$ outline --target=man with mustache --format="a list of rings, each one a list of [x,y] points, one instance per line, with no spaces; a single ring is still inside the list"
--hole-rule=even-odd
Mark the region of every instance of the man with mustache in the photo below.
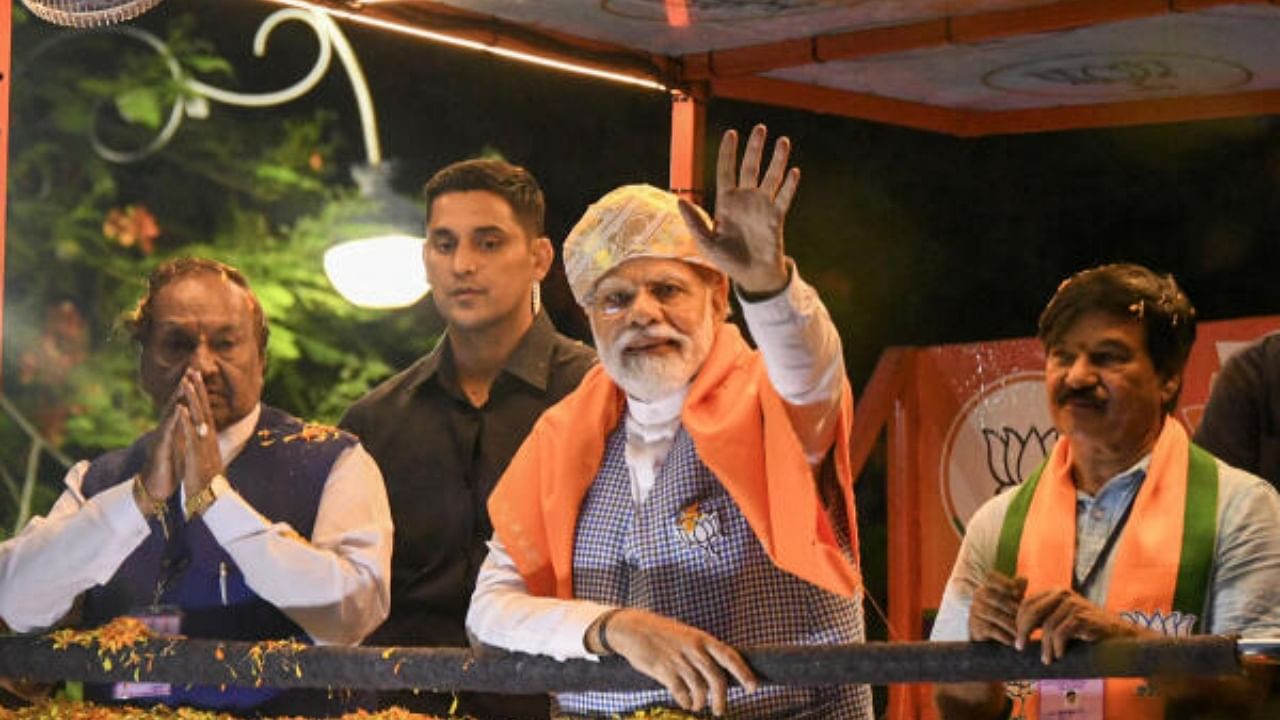
[[[537,181],[527,170],[502,160],[460,161],[441,170],[426,184],[427,234],[423,257],[433,300],[448,327],[433,351],[353,404],[339,424],[360,436],[386,477],[396,528],[390,617],[370,640],[379,645],[467,646],[464,616],[492,529],[484,506],[491,490],[540,413],[571,391],[595,360],[589,347],[558,334],[539,302],[539,285],[549,270],[555,253],[544,231],[545,200]],[[439,716],[454,714],[506,720],[547,717],[549,706],[547,696],[400,692],[385,694],[381,702]]]
[[[993,641],[1022,649],[1035,632],[1041,633],[1041,659],[1047,664],[1061,657],[1071,642],[1121,637],[1179,637],[1202,633],[1273,636],[1280,632],[1280,496],[1263,480],[1228,465],[1190,442],[1182,425],[1172,416],[1182,385],[1182,373],[1195,338],[1195,309],[1173,279],[1133,264],[1116,264],[1086,270],[1064,281],[1040,317],[1038,334],[1046,349],[1046,397],[1060,438],[1042,468],[1018,488],[990,499],[971,519],[932,631],[933,640]],[[1242,678],[1164,681],[1157,678],[1042,681],[1029,687],[988,683],[938,685],[935,698],[946,718],[1050,717],[1095,718],[1160,718],[1204,704],[1217,709],[1236,703],[1247,709],[1264,685]]]
[[[482,643],[564,659],[618,655],[665,687],[657,691],[562,693],[555,697],[557,712],[573,717],[612,717],[648,707],[673,706],[742,718],[774,717],[871,718],[870,692],[865,686],[814,688],[760,687],[734,645],[857,642],[864,638],[854,510],[847,444],[852,411],[838,335],[816,293],[800,279],[783,246],[783,222],[798,184],[800,171],[787,168],[790,144],[781,138],[761,178],[765,127],[754,128],[737,172],[737,132],[726,132],[719,151],[715,226],[694,206],[650,185],[620,187],[591,206],[565,242],[565,267],[576,299],[587,310],[601,361],[576,391],[541,417],[488,503],[495,531],[468,615],[468,627]],[[727,318],[732,283],[759,351],[752,350]]]
[[[33,519],[21,534],[0,546],[0,616],[13,630],[28,632],[53,626],[75,608],[83,626],[96,626],[123,615],[135,615],[167,631],[192,637],[249,640],[292,638],[322,644],[357,645],[388,613],[392,524],[381,474],[355,437],[331,427],[308,424],[260,402],[268,328],[260,305],[240,271],[212,260],[185,258],[162,264],[150,275],[147,292],[126,322],[140,348],[140,382],[160,412],[158,426],[129,447],[74,466],[64,479],[66,489],[46,517]],[[343,705],[340,695],[331,703],[327,692],[281,692],[270,689],[121,683],[90,692],[94,699],[173,704],[265,714],[333,713]]]

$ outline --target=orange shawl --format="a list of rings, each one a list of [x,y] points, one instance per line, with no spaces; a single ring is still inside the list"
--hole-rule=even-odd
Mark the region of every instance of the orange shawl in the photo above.
[[[727,490],[775,565],[819,587],[852,598],[862,589],[859,568],[844,557],[825,513],[811,468],[786,413],[784,402],[769,382],[761,355],[748,346],[735,326],[725,322],[718,330],[709,355],[693,382],[682,411],[682,424],[693,440],[698,455]],[[487,504],[496,534],[514,561],[532,595],[573,598],[573,552],[578,512],[602,462],[607,438],[625,413],[625,396],[598,365],[585,376],[579,388],[543,414],[501,478]],[[844,498],[853,551],[857,558],[856,522],[848,444],[852,418],[852,393],[844,380],[833,456]]]
[[[1170,613],[1173,608],[1183,537],[1190,443],[1181,423],[1167,417],[1154,447],[1148,473],[1135,499],[1131,515],[1115,546],[1105,610],[1117,614],[1129,611]],[[1076,534],[1076,488],[1071,475],[1072,460],[1070,442],[1064,438],[1057,443],[1042,472],[1040,482],[1029,507],[1017,558],[1017,574],[1028,578],[1027,597],[1044,590],[1072,587]],[[1163,718],[1163,704],[1158,697],[1138,696],[1137,689],[1145,682],[1140,679],[1106,679],[1104,709],[1106,718]],[[1038,707],[1032,706],[1027,717],[1038,717]]]

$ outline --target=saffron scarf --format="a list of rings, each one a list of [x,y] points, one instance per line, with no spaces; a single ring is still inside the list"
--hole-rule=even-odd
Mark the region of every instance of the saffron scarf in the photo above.
[[[856,597],[862,586],[858,565],[843,553],[822,503],[816,480],[781,399],[769,381],[761,355],[748,346],[735,326],[725,323],[718,328],[710,353],[694,380],[680,416],[700,458],[724,486],[776,566],[815,585],[847,597]],[[489,497],[488,509],[497,534],[533,595],[573,598],[573,550],[578,512],[603,460],[606,440],[625,414],[625,396],[599,365],[587,373],[577,389],[543,414]],[[846,378],[843,383],[834,445],[831,452],[843,496],[854,559],[857,555],[856,521],[848,443],[852,420],[852,395]]]
[[[1168,416],[1154,446],[1147,476],[1135,497],[1130,518],[1116,544],[1104,609],[1132,622],[1169,635],[1190,634],[1191,626],[1203,616],[1215,546],[1218,484],[1216,461],[1210,454],[1190,442],[1181,424]],[[1072,461],[1070,441],[1061,439],[1043,466],[1017,492],[1006,513],[997,550],[996,569],[1006,575],[1027,577],[1027,596],[1046,590],[1072,587],[1076,536],[1076,487],[1071,474]],[[1104,711],[1107,718],[1163,718],[1163,702],[1157,697],[1138,692],[1145,682],[1140,679],[1108,679],[1105,683]],[[1027,705],[1027,717],[1038,718],[1038,699],[1033,695]]]

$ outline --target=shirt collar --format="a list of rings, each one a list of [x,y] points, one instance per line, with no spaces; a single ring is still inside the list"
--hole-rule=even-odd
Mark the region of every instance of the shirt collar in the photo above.
[[[1081,490],[1077,490],[1077,497],[1095,500],[1112,490],[1135,486],[1146,477],[1153,454],[1149,453],[1127,469],[1115,475],[1106,481],[1091,498]]]
[[[641,425],[657,425],[667,423],[679,419],[684,401],[688,394],[689,386],[687,385],[657,400],[647,402],[628,396],[627,401],[628,415]]]
[[[540,311],[535,317],[533,323],[510,356],[504,368],[508,372],[528,384],[540,390],[545,390],[549,384],[552,358],[555,345],[555,329],[545,312]]]
[[[261,404],[257,403],[247,415],[218,432],[217,437],[219,452],[224,467],[230,464],[231,460],[237,456],[250,439],[261,415]]]
[[[552,360],[555,348],[556,330],[545,311],[540,311],[505,363],[503,370],[539,390],[545,390],[549,385]],[[454,360],[448,341],[447,330],[432,351],[418,362],[413,371],[415,375],[411,389],[416,389],[437,374],[444,374],[455,384],[453,368]]]

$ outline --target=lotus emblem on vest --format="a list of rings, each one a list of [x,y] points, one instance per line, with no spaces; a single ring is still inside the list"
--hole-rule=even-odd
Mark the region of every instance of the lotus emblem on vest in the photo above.
[[[1189,613],[1185,614],[1179,611],[1173,611],[1166,616],[1160,609],[1150,613],[1135,610],[1120,613],[1123,618],[1136,626],[1156,631],[1167,637],[1190,637],[1198,616]]]
[[[1005,425],[999,431],[989,428],[982,429],[987,448],[987,459],[988,469],[997,487],[997,493],[1022,483],[1048,456],[1058,436],[1057,430],[1052,428],[1042,431],[1032,424],[1024,433]]]
[[[708,512],[702,511],[699,503],[695,501],[678,513],[675,523],[675,529],[677,536],[683,544],[689,547],[698,549],[709,555],[716,555],[713,543],[720,535],[720,527],[717,515],[714,511]]]

